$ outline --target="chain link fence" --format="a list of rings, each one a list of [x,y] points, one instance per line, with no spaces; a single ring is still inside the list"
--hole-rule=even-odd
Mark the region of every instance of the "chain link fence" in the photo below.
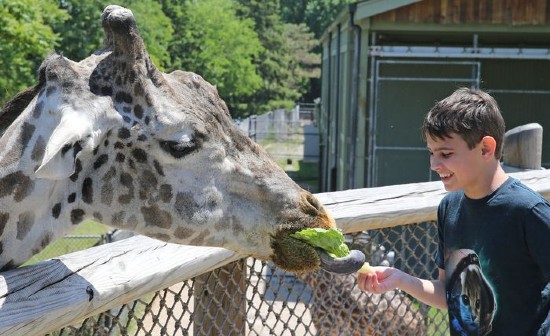
[[[396,290],[379,295],[362,292],[356,287],[356,275],[335,275],[321,270],[310,274],[297,275],[284,272],[271,264],[248,257],[244,262],[236,262],[212,272],[193,278],[85,320],[77,325],[69,326],[50,335],[263,335],[448,335],[446,313],[419,303],[402,291]],[[436,234],[435,223],[421,223],[345,235],[350,248],[361,249],[371,264],[391,265],[421,277],[432,277],[436,268],[433,261],[433,254],[436,248],[433,238]]]

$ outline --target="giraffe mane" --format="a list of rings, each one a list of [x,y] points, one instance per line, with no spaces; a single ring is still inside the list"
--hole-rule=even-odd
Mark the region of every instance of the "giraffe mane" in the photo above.
[[[38,77],[38,83],[33,86],[26,89],[18,93],[11,99],[6,102],[0,111],[0,137],[4,132],[26,108],[34,98],[46,84],[45,71],[45,67],[40,67]]]

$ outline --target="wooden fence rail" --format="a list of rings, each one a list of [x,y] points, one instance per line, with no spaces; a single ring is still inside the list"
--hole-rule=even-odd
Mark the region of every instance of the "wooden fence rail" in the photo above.
[[[0,335],[34,335],[48,333],[138,298],[148,293],[162,289],[220,267],[243,257],[231,251],[219,248],[194,247],[169,244],[141,236],[136,236],[125,240],[92,248],[33,265],[5,272],[0,275]],[[438,204],[445,192],[440,181],[369,188],[317,194],[320,201],[325,204],[336,220],[338,225],[346,233],[434,220]],[[550,170],[536,170],[510,174],[550,199]]]

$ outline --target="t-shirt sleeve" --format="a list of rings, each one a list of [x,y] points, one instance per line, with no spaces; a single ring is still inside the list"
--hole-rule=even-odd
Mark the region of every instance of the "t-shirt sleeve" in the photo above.
[[[532,209],[533,219],[527,223],[525,228],[526,240],[530,254],[531,254],[537,264],[541,269],[547,282],[550,282],[550,205],[546,202],[542,202],[535,205]]]
[[[443,202],[438,206],[437,219],[437,248],[434,255],[434,260],[437,267],[441,269],[445,269],[444,260],[444,228],[443,223],[445,214]]]

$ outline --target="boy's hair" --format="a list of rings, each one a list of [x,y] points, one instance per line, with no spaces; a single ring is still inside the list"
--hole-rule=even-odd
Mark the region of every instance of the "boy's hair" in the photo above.
[[[428,136],[434,139],[440,139],[449,138],[454,133],[459,135],[467,144],[471,150],[481,141],[484,136],[491,136],[496,140],[495,159],[500,159],[502,154],[502,147],[505,130],[505,124],[497,103],[494,98],[487,93],[480,90],[476,90],[467,88],[460,88],[446,98],[440,101],[426,114],[421,131],[425,142]]]

